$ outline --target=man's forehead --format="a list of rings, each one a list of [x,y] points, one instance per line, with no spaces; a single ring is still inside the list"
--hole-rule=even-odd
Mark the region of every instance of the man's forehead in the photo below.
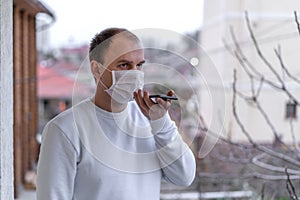
[[[138,41],[137,40],[129,39],[125,37],[119,37],[113,39],[109,47],[106,52],[104,60],[109,60],[111,61],[128,54],[136,53],[143,54],[143,48],[142,44]]]
[[[110,49],[115,52],[118,51],[122,53],[128,52],[131,51],[142,48],[142,45],[140,41],[125,37],[126,36],[121,36],[123,37],[118,37],[113,39],[108,49]]]

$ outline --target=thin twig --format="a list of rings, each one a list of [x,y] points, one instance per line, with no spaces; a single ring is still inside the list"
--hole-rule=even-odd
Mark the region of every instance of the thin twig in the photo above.
[[[255,145],[255,144],[251,137],[249,133],[244,126],[241,121],[237,113],[236,104],[236,92],[237,94],[236,86],[237,78],[236,71],[234,68],[234,74],[233,91],[233,97],[232,104],[233,114],[240,128],[244,134],[248,139],[248,140],[251,144]]]
[[[259,86],[255,95],[256,99],[258,99],[262,88],[264,83],[264,78],[262,77],[260,81],[260,82]]]
[[[250,34],[250,36],[253,42],[258,55],[259,55],[259,56],[266,65],[276,77],[278,80],[278,81],[282,83],[283,82],[276,70],[274,69],[272,65],[265,57],[260,49],[259,45],[257,41],[251,26],[250,21],[248,16],[248,12],[246,10],[245,15],[245,16],[247,24],[248,30]]]
[[[299,35],[300,37],[300,24],[298,20],[297,12],[295,10],[294,12],[295,20],[297,27]]]
[[[251,96],[247,96],[239,91],[236,91],[236,93],[239,97],[243,99],[247,102],[249,103],[253,103],[253,97]]]
[[[287,189],[292,200],[298,200],[298,198],[296,194],[295,189],[292,182],[291,183],[290,175],[287,170],[287,167],[285,171],[287,177],[286,184]]]
[[[265,82],[271,86],[276,89],[281,90],[282,86],[275,83],[270,80],[266,79],[261,73],[257,71],[255,67],[253,65],[244,54],[240,47],[239,43],[238,43],[234,33],[233,29],[231,29],[231,37],[234,42],[236,50],[235,50],[233,54],[237,59],[242,67],[248,75],[249,76],[253,76],[256,80],[260,80],[259,81],[263,79]],[[226,45],[224,46],[228,49],[230,49],[227,44],[227,46]],[[254,74],[251,73],[248,69],[249,68]]]
[[[288,147],[288,145],[285,145],[282,140],[281,140],[275,127],[271,121],[271,120],[261,105],[259,101],[254,102],[256,103],[256,106],[258,110],[261,114],[265,120],[268,125],[271,129],[275,138],[278,138],[281,144],[283,144]]]
[[[235,33],[232,27],[231,26],[230,31],[231,37],[234,43],[236,50],[235,56],[239,57],[242,61],[247,61],[246,57],[244,55],[238,42],[237,41],[235,34]],[[248,70],[247,67],[248,66],[254,73],[255,74],[257,75],[255,76],[261,77],[261,73],[259,73],[256,69],[256,68],[251,65],[247,65],[247,66],[245,65],[244,67],[244,71],[245,69],[247,74],[251,74],[253,76]],[[245,62],[247,63],[249,62]]]
[[[299,84],[300,84],[300,80],[291,74],[285,65],[282,58],[281,54],[279,50],[274,49],[275,53],[275,54],[277,57],[280,63],[280,65],[283,70],[287,75],[287,76]]]
[[[265,183],[263,183],[261,194],[261,200],[265,199],[264,198],[265,187]]]

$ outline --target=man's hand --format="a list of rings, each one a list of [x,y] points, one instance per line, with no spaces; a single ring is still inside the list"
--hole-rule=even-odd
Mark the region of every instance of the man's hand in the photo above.
[[[164,100],[160,98],[156,98],[156,103],[153,102],[149,97],[149,92],[147,91],[143,91],[140,89],[136,92],[134,92],[134,96],[135,100],[139,106],[142,112],[147,118],[151,120],[155,120],[160,118],[164,116],[170,107],[171,105],[171,100],[164,101]],[[172,96],[174,95],[174,91],[170,90],[167,94],[168,96]]]

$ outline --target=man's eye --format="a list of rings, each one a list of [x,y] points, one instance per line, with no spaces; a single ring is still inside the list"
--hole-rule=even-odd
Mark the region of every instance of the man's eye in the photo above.
[[[138,64],[137,67],[140,71],[143,67],[143,64]]]
[[[128,64],[127,63],[123,63],[119,65],[121,68],[127,68],[128,66]]]

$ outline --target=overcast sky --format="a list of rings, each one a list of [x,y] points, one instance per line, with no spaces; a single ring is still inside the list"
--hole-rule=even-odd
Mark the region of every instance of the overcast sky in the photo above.
[[[99,32],[103,29],[109,27],[123,27],[132,30],[146,28],[162,28],[174,31],[180,33],[190,32],[200,28],[202,24],[202,6],[203,0],[187,0],[183,1],[171,0],[107,0],[81,0],[77,1],[71,0],[42,0],[54,13],[56,16],[56,21],[50,28],[50,46],[61,46],[70,43],[76,44],[85,42],[89,42],[95,33]]]

